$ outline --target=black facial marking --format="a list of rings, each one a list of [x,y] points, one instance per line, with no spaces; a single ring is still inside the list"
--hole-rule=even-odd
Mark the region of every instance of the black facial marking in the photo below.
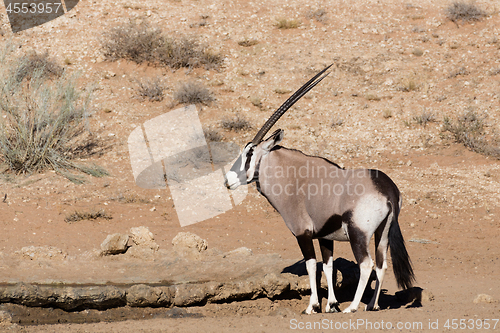
[[[254,148],[254,146],[251,146],[246,156],[245,169],[245,171],[248,171],[250,167],[251,157],[252,159]]]

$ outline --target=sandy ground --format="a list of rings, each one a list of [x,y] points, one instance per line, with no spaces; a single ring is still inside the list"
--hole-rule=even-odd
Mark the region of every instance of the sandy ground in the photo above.
[[[179,82],[194,80],[206,84],[216,97],[215,104],[197,106],[203,127],[217,130],[227,141],[243,146],[278,105],[288,96],[274,91],[293,91],[322,67],[334,62],[334,73],[288,113],[278,125],[286,131],[283,145],[326,157],[347,168],[377,168],[388,174],[401,189],[405,202],[399,220],[416,273],[417,286],[431,293],[434,299],[417,308],[390,308],[397,288],[391,271],[387,276],[381,312],[301,316],[309,298],[273,301],[263,300],[190,308],[187,313],[198,313],[204,317],[195,318],[182,316],[120,322],[8,328],[25,332],[185,332],[202,329],[208,332],[266,332],[310,328],[325,332],[349,325],[345,330],[370,331],[366,324],[386,323],[410,325],[395,331],[410,332],[445,331],[455,323],[465,323],[467,331],[480,331],[500,318],[499,205],[500,162],[472,152],[454,142],[449,133],[443,131],[443,117],[455,118],[469,107],[486,116],[488,138],[498,131],[500,84],[498,73],[500,19],[496,1],[475,2],[490,14],[480,22],[456,25],[443,15],[449,1],[398,2],[294,1],[182,1],[113,1],[81,1],[71,13],[39,27],[12,36],[4,12],[1,43],[11,40],[21,46],[19,53],[31,49],[48,52],[69,69],[82,72],[82,84],[97,83],[90,124],[103,150],[88,160],[106,168],[112,176],[88,179],[84,185],[77,185],[52,172],[27,176],[5,177],[0,184],[0,194],[7,199],[0,203],[0,252],[4,258],[26,246],[55,246],[74,258],[73,265],[97,248],[109,233],[126,233],[131,227],[148,226],[162,249],[170,249],[173,237],[180,231],[190,231],[207,240],[210,247],[225,252],[244,246],[258,254],[277,253],[286,259],[301,260],[300,250],[279,215],[251,185],[246,199],[237,207],[208,220],[181,228],[169,190],[143,190],[134,183],[126,141],[132,130],[146,121],[171,110],[172,94]],[[175,71],[120,61],[110,63],[103,58],[100,40],[109,28],[130,20],[157,23],[168,35],[193,35],[227,57],[220,71],[199,69]],[[148,102],[135,98],[136,80],[160,76],[168,86],[164,102]],[[220,128],[221,119],[240,113],[255,127],[240,134]],[[68,223],[64,219],[74,212],[103,209],[114,218]],[[281,30],[274,27],[278,18],[297,19],[303,23],[296,29]],[[348,243],[336,243],[335,255],[354,260]],[[414,118],[430,111],[436,120],[423,127]],[[324,8],[327,18],[321,22],[308,18],[308,12]],[[243,47],[237,43],[248,38],[259,41],[255,46]],[[411,80],[417,87],[410,92],[400,88]],[[482,293],[491,296],[485,301],[473,302]],[[344,299],[340,309],[347,307],[350,300]],[[257,97],[262,105],[253,105]]]

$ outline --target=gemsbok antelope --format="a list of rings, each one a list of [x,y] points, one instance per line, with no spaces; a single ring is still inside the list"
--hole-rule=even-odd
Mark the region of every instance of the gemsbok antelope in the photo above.
[[[297,240],[305,260],[310,282],[311,294],[309,305],[304,312],[308,314],[320,312],[316,281],[316,259],[313,240],[318,238],[323,261],[323,270],[327,277],[328,291],[328,299],[325,312],[340,312],[339,305],[334,293],[333,241],[349,241],[354,255],[360,269],[360,277],[353,301],[343,312],[347,313],[357,310],[374,265],[369,250],[370,239],[375,233],[376,285],[374,294],[365,310],[379,310],[378,300],[387,266],[387,250],[390,245],[394,274],[400,288],[410,288],[415,279],[412,266],[398,222],[398,217],[402,202],[400,192],[394,182],[381,171],[369,169],[344,169],[324,158],[307,155],[297,150],[286,148],[278,145],[283,139],[284,131],[279,129],[263,141],[264,136],[285,112],[304,95],[328,75],[327,70],[333,65],[329,65],[299,89],[275,111],[259,131],[251,142],[247,144],[225,177],[225,186],[232,190],[255,181],[259,191],[281,215],[286,224]]]

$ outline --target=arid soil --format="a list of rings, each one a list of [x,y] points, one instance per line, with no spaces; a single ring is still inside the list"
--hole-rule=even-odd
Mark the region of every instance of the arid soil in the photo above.
[[[386,277],[381,311],[372,313],[301,315],[309,298],[274,300],[265,299],[195,307],[172,313],[155,309],[153,319],[95,323],[29,327],[4,325],[5,330],[28,332],[182,332],[202,330],[208,332],[272,332],[304,328],[321,321],[322,327],[310,326],[323,331],[335,330],[335,323],[361,323],[344,330],[371,331],[365,323],[423,323],[398,330],[404,332],[447,331],[445,324],[466,322],[466,331],[481,331],[489,319],[490,331],[500,315],[500,265],[498,240],[500,236],[500,160],[470,151],[443,130],[443,117],[455,119],[469,108],[486,117],[486,136],[494,146],[500,118],[500,19],[497,1],[487,0],[475,3],[489,14],[477,23],[450,22],[444,14],[449,1],[400,2],[396,1],[222,1],[192,0],[170,1],[82,1],[66,15],[44,25],[14,35],[10,32],[6,13],[2,11],[1,44],[10,41],[19,45],[19,51],[47,51],[70,71],[80,71],[82,85],[96,83],[90,127],[99,146],[88,160],[105,168],[111,175],[103,178],[88,177],[86,183],[77,186],[53,171],[25,176],[4,175],[1,181],[0,254],[3,270],[10,266],[5,261],[25,246],[54,246],[72,258],[60,273],[62,279],[99,246],[109,233],[125,233],[132,227],[147,226],[161,249],[172,249],[172,240],[180,231],[190,231],[208,241],[208,247],[224,252],[245,246],[257,254],[279,253],[284,259],[301,260],[301,252],[279,215],[251,184],[247,198],[235,208],[208,220],[186,227],[180,226],[169,190],[144,190],[135,185],[129,158],[127,140],[132,130],[146,121],[172,110],[172,94],[180,82],[197,81],[210,89],[217,100],[209,105],[197,105],[203,127],[218,131],[225,141],[245,145],[277,106],[317,71],[332,63],[334,72],[297,104],[275,126],[286,130],[283,145],[328,158],[346,168],[377,168],[388,174],[399,187],[405,199],[399,221],[416,274],[416,286],[428,292],[422,307],[393,306],[397,288],[391,269]],[[121,61],[107,61],[102,54],[101,39],[111,27],[130,21],[159,25],[168,36],[194,36],[225,56],[223,67],[216,71],[202,68],[173,70]],[[150,102],[136,98],[137,80],[159,76],[168,87],[164,101]],[[237,113],[249,121],[254,128],[240,133],[221,128],[221,121]],[[64,219],[76,211],[84,212],[102,209],[113,218],[70,223]],[[348,243],[336,243],[335,256],[355,260]],[[301,20],[298,28],[278,29],[275,24],[280,18]],[[417,120],[426,113],[434,119],[423,126]],[[317,20],[309,15],[320,8],[327,12]],[[237,42],[256,39],[257,44],[246,47]],[[345,309],[351,300],[345,297],[339,308]],[[111,320],[128,319],[127,314],[116,315]]]

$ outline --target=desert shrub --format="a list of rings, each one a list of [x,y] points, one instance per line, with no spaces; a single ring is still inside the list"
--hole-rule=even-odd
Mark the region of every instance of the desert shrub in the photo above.
[[[311,20],[312,19],[313,19],[319,22],[324,23],[328,20],[327,13],[326,9],[320,8],[315,10],[314,9],[310,9],[306,14],[306,17]]]
[[[286,94],[291,92],[291,90],[286,88],[276,88],[274,91],[275,93],[280,94]]]
[[[145,22],[138,24],[130,22],[128,23],[114,27],[103,35],[102,42],[102,47],[104,55],[108,60],[114,61],[120,59],[125,59],[139,64],[143,63],[147,63],[152,65],[169,67],[177,69],[183,67],[196,67],[217,68],[221,66],[223,62],[223,56],[217,53],[213,52],[205,46],[197,42],[195,38],[181,37],[176,39],[165,36],[160,28],[152,26]]]
[[[482,19],[486,14],[482,9],[478,8],[474,2],[470,2],[466,3],[466,1],[458,0],[451,3],[445,10],[446,17],[452,21],[455,22],[461,21],[464,22],[478,21]]]
[[[82,221],[83,220],[93,220],[100,219],[100,218],[109,220],[112,219],[112,216],[102,209],[97,210],[83,211],[78,211],[78,210],[73,213],[66,216],[65,218],[65,222],[69,223]]]
[[[426,31],[425,29],[418,26],[414,26],[413,28],[412,26],[411,32],[414,33],[422,33]]]
[[[250,39],[246,38],[245,39],[238,41],[238,45],[245,47],[248,47],[253,46],[259,43],[258,40],[254,39]]]
[[[160,78],[157,77],[153,79],[147,79],[142,81],[138,81],[138,86],[136,92],[139,98],[143,99],[147,99],[152,102],[153,101],[162,101],[164,97],[164,90],[166,89],[163,83]]]
[[[39,76],[44,77],[52,78],[56,77],[60,77],[63,73],[63,68],[53,59],[49,56],[48,52],[41,54],[33,51],[29,53],[20,57],[19,61],[19,65],[17,66],[15,76],[16,80],[21,81],[26,78],[30,79],[32,74],[38,71]]]
[[[436,118],[433,112],[429,111],[428,111],[424,108],[421,114],[414,116],[413,119],[417,124],[422,126],[426,127],[428,123],[432,122],[436,122]]]
[[[261,108],[263,107],[262,100],[259,96],[250,96],[249,99],[252,104],[253,105],[259,108]]]
[[[224,137],[216,130],[209,128],[205,128],[204,131],[204,135],[206,139],[207,142],[219,142],[223,141]]]
[[[397,88],[398,91],[406,92],[410,92],[419,90],[420,88],[420,84],[416,78],[412,77],[408,77],[402,80]]]
[[[89,115],[90,93],[81,91],[76,87],[76,76],[64,72],[59,76],[50,74],[45,66],[34,66],[35,62],[30,62],[30,56],[14,56],[12,45],[7,45],[0,52],[0,162],[4,168],[18,174],[26,174],[51,169],[78,183],[84,182],[82,178],[67,171],[75,170],[95,176],[102,176],[107,174],[105,170],[97,166],[82,165],[74,161],[74,156],[91,143],[79,141],[85,132]],[[33,67],[33,71],[27,75],[19,75],[26,71],[28,61]]]
[[[236,113],[234,117],[228,118],[224,118],[221,123],[221,127],[227,130],[229,130],[237,132],[250,130],[252,127],[249,121],[242,116],[238,113]]]
[[[365,95],[366,100],[371,101],[379,101],[382,99],[379,96],[372,93],[369,93]]]
[[[179,103],[188,104],[203,104],[208,105],[214,101],[215,99],[213,95],[206,87],[199,83],[193,81],[189,81],[180,84],[174,92],[173,98]]]
[[[103,35],[102,42],[102,47],[105,57],[110,60],[124,59],[138,63],[148,62],[153,63],[157,61],[157,52],[164,50],[166,43],[165,37],[162,34],[161,28],[151,27],[145,23],[138,25],[130,23],[117,26],[112,28]]]
[[[444,130],[450,132],[454,137],[455,141],[464,145],[473,151],[500,159],[500,148],[497,146],[500,140],[496,137],[491,138],[491,140],[488,140],[485,133],[486,121],[486,115],[479,114],[473,109],[468,109],[455,120],[453,120],[447,117],[444,118]]]
[[[129,204],[132,203],[150,203],[150,201],[145,198],[140,197],[136,194],[128,194],[118,193],[117,195],[110,198],[110,200],[117,201],[121,203]]]
[[[300,20],[294,19],[278,18],[275,24],[275,26],[279,29],[293,29],[298,28],[301,24]]]

